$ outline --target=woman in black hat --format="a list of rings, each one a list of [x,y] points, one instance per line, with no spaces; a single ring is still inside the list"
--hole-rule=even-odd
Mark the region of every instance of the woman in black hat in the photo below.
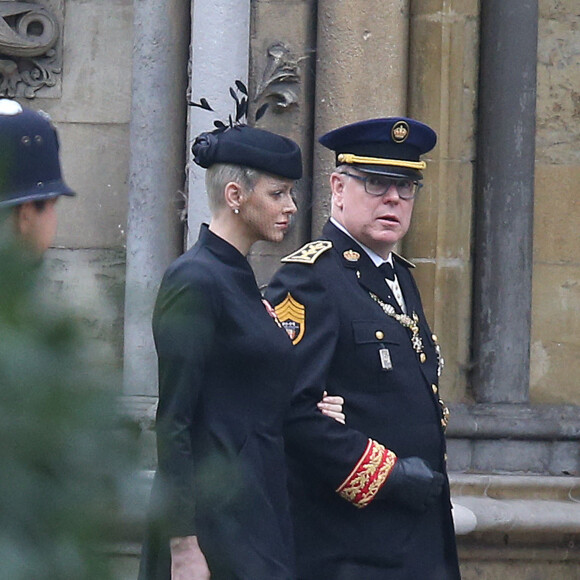
[[[246,257],[253,243],[259,240],[281,242],[296,210],[293,194],[294,182],[302,176],[301,149],[290,139],[245,125],[239,125],[198,136],[193,146],[194,161],[206,169],[206,185],[212,217],[210,224],[202,226],[198,242],[168,269],[161,285],[152,322],[159,362],[159,404],[157,416],[158,468],[152,494],[154,522],[142,556],[140,579],[189,580],[210,577],[214,580],[291,580],[294,576],[292,537],[287,495],[282,422],[291,396],[295,373],[292,345],[270,306],[263,300]]]

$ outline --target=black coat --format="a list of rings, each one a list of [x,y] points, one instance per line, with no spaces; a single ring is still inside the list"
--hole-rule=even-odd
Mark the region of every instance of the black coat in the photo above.
[[[282,425],[291,395],[294,373],[291,343],[284,331],[266,309],[247,260],[232,246],[202,226],[199,241],[168,269],[161,284],[153,318],[154,337],[159,361],[159,404],[157,418],[158,467],[152,494],[152,522],[142,556],[140,580],[166,580],[170,578],[168,542],[170,537],[196,535],[209,564],[213,580],[289,580],[293,578],[292,537],[288,504]]]
[[[281,268],[270,283],[266,295],[294,340],[299,372],[290,416],[286,429],[291,503],[297,553],[298,577],[302,580],[451,580],[459,577],[448,485],[436,504],[421,514],[389,501],[382,488],[364,509],[358,509],[334,491],[347,479],[363,454],[370,438],[381,443],[401,457],[418,456],[426,460],[434,470],[445,473],[445,444],[442,423],[442,409],[438,395],[438,365],[440,361],[436,342],[426,321],[418,291],[406,261],[396,257],[395,268],[409,312],[418,315],[423,358],[411,344],[411,331],[386,314],[370,296],[369,290],[386,303],[395,304],[389,288],[377,268],[359,245],[329,222],[323,232],[323,238],[332,244],[311,243]],[[346,427],[319,414],[315,406],[324,391],[345,397]],[[387,351],[391,362],[381,362],[380,350]]]

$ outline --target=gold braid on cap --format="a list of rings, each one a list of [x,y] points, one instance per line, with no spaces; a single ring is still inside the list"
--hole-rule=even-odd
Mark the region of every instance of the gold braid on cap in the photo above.
[[[414,169],[417,170],[424,170],[427,166],[425,161],[419,161],[415,162],[411,161],[388,159],[371,157],[359,156],[348,153],[340,153],[337,158],[340,163],[353,164],[359,163],[360,164],[365,164],[384,165],[401,167]]]

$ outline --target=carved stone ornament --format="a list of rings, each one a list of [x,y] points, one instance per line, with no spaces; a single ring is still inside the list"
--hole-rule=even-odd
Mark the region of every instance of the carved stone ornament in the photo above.
[[[4,0],[0,0],[0,97],[22,97],[33,98],[38,90],[43,87],[53,87],[56,83],[56,75],[61,74],[62,66],[57,45],[59,37],[59,27],[57,19],[47,8],[35,3]]]
[[[286,110],[298,102],[300,77],[300,62],[309,56],[305,56],[297,58],[291,54],[290,50],[279,42],[270,46],[267,51],[267,62],[261,81],[257,87],[255,101],[262,99],[272,102],[275,108],[279,112]]]

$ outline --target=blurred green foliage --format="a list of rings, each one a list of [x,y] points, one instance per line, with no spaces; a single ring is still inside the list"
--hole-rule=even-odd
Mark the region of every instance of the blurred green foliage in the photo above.
[[[21,580],[106,580],[114,578],[101,547],[112,540],[120,511],[119,498],[124,494],[134,467],[133,441],[129,430],[122,427],[115,397],[119,390],[119,379],[110,366],[93,359],[91,351],[75,318],[48,304],[43,295],[41,270],[34,259],[8,244],[0,242],[0,579]]]

